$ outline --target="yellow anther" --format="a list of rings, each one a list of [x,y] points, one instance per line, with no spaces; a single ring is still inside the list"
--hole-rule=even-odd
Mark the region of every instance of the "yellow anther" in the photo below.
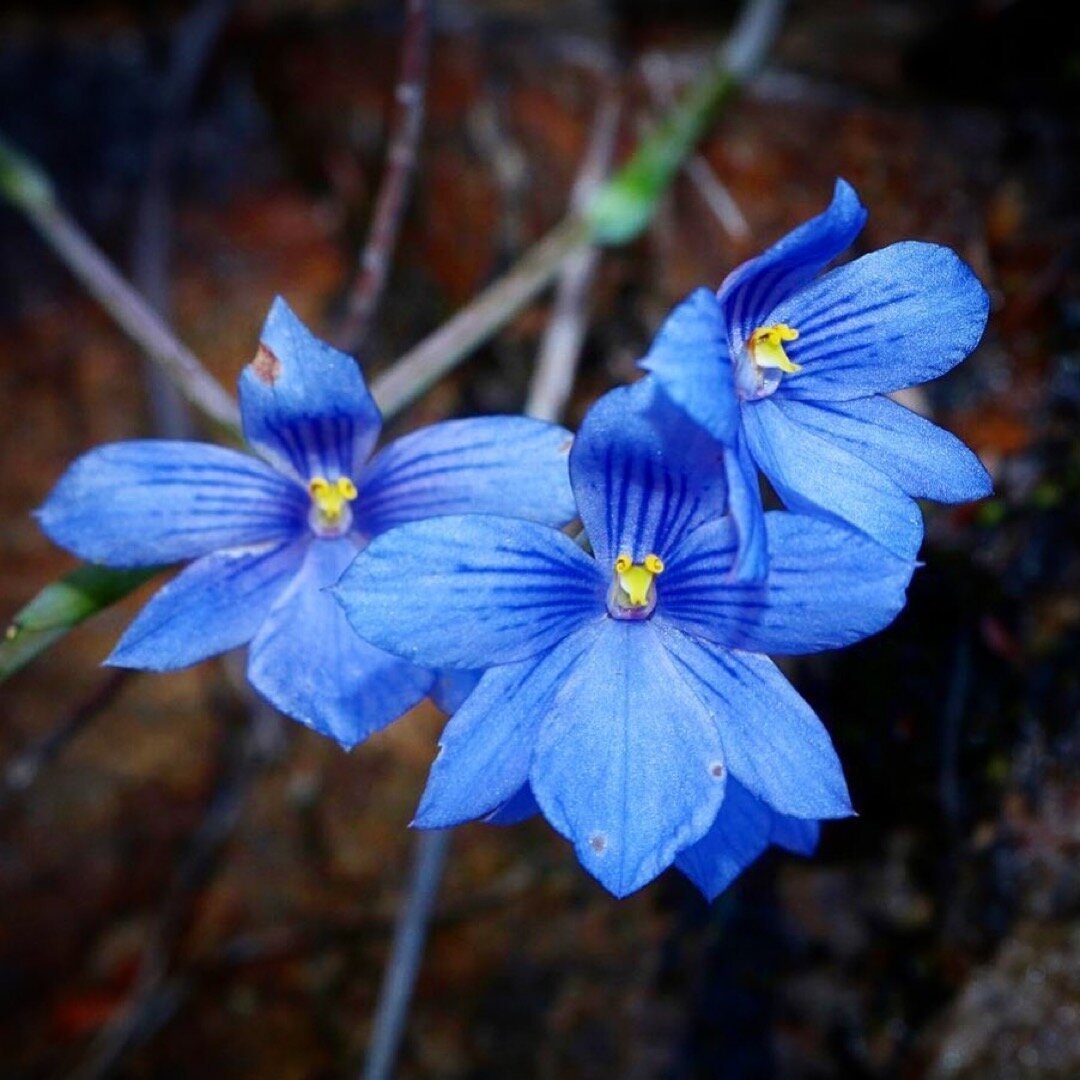
[[[795,373],[801,371],[801,366],[791,361],[785,351],[783,343],[798,340],[799,332],[786,324],[781,323],[755,329],[749,338],[748,348],[752,361],[758,369],[774,368],[787,373]]]
[[[320,475],[309,481],[308,490],[320,519],[328,525],[333,525],[341,519],[346,504],[356,499],[358,493],[355,485],[350,478],[342,476],[332,483]]]
[[[652,600],[653,578],[665,569],[662,560],[654,554],[647,555],[643,564],[634,564],[630,556],[622,553],[615,561],[614,570],[618,578],[619,588],[626,598],[625,605],[632,608],[644,608],[649,606]]]

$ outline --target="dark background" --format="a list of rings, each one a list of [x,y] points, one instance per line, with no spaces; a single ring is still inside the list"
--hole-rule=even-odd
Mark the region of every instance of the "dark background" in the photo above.
[[[891,629],[855,649],[793,663],[789,673],[833,731],[861,817],[827,827],[814,860],[769,853],[711,908],[674,872],[622,903],[603,893],[544,823],[458,831],[404,1048],[402,1077],[1063,1076],[1080,1072],[1076,749],[1078,300],[1075,254],[1080,43],[1050,3],[823,0],[792,5],[766,75],[714,125],[701,153],[749,221],[753,238],[733,239],[684,175],[645,238],[601,261],[570,426],[603,389],[626,379],[666,310],[695,285],[710,283],[827,203],[836,174],[851,180],[871,213],[858,253],[911,237],[952,245],[991,291],[992,315],[982,346],[955,373],[904,398],[973,444],[995,477],[996,496],[976,506],[926,507],[928,537],[907,610]],[[351,1076],[362,1058],[390,927],[407,873],[411,818],[441,720],[427,705],[350,754],[292,723],[252,721],[236,676],[220,663],[169,676],[117,678],[97,668],[142,595],[84,627],[2,689],[0,715],[0,1078],[66,1075],[132,1018],[127,1048],[111,1056],[119,1076]],[[278,1],[235,5],[187,104],[170,97],[167,74],[189,8],[179,4],[7,3],[0,15],[0,130],[43,162],[72,212],[123,267],[167,244],[171,317],[181,336],[231,387],[278,292],[319,332],[332,328],[363,237],[386,146],[401,32],[400,4]],[[644,58],[662,56],[674,91],[704,67],[735,12],[730,3],[459,2],[439,4],[421,160],[387,296],[364,360],[375,372],[462,305],[563,214],[603,86],[615,77],[624,99],[622,152],[655,108],[641,76]],[[46,543],[29,516],[73,456],[99,442],[149,433],[151,416],[137,354],[15,213],[0,207],[0,612],[11,614],[72,560]],[[520,409],[547,308],[538,303],[408,414],[395,430],[452,415]],[[149,183],[168,211],[134,228]]]

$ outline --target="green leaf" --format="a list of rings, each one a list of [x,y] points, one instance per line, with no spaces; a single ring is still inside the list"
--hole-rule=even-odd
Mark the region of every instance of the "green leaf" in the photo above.
[[[626,164],[597,193],[584,214],[594,242],[613,245],[625,243],[633,239],[646,228],[656,211],[659,201],[675,175],[700,138],[716,109],[737,86],[738,80],[723,67],[719,67],[694,86],[686,98],[670,112],[658,129],[645,139]]]
[[[0,194],[21,208],[48,206],[54,199],[52,186],[45,174],[33,161],[4,138],[0,137]]]
[[[122,599],[162,570],[162,567],[117,569],[88,564],[79,567],[47,586],[16,615],[6,630],[0,645],[0,682],[9,677],[81,622]]]

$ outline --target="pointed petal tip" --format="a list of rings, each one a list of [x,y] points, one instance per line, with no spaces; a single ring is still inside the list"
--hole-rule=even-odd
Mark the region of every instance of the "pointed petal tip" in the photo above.
[[[307,328],[284,297],[278,293],[274,298],[265,317],[260,335],[260,340],[264,340],[271,335],[276,328],[287,325],[293,328],[301,328],[308,333]]]
[[[145,658],[140,657],[138,647],[127,645],[122,637],[109,654],[101,663],[102,667],[135,671],[144,671],[156,673],[163,673],[181,668]]]

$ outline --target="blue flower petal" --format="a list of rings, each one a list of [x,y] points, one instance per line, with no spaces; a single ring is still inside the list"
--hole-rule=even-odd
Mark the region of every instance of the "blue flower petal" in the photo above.
[[[605,394],[588,410],[570,455],[571,480],[582,520],[599,565],[608,571],[618,554],[630,554],[636,563],[652,552],[663,558],[680,537],[700,523],[723,515],[727,499],[723,448],[662,394],[650,378]]]
[[[777,814],[772,817],[771,842],[793,853],[808,856],[814,853],[818,845],[821,830],[820,821],[803,819]]]
[[[733,578],[745,581],[758,581],[764,579],[768,571],[768,555],[764,513],[757,467],[749,450],[745,434],[740,427],[733,445],[725,455],[725,470],[729,491],[729,513],[734,524],[738,541],[738,551],[732,571]]]
[[[277,597],[286,589],[302,564],[304,544],[300,542],[221,550],[196,560],[157,592],[125,631],[106,663],[112,666],[157,671],[180,669],[250,642]]]
[[[529,785],[525,783],[517,793],[484,818],[485,823],[489,824],[506,826],[518,824],[541,813],[539,805],[536,800]]]
[[[923,535],[922,515],[916,502],[891,479],[840,446],[792,420],[781,401],[767,399],[743,406],[744,430],[753,457],[789,510],[835,519],[854,526],[903,559],[916,557]]]
[[[881,630],[901,612],[915,563],[892,555],[865,536],[845,526],[787,511],[765,514],[770,566],[768,579],[759,583],[733,581],[728,575],[733,546],[733,529],[728,521],[703,526],[687,537],[670,559],[657,584],[657,614],[680,630],[731,648],[774,654],[802,654],[846,646]]]
[[[865,224],[867,214],[853,188],[842,179],[837,179],[831,204],[823,213],[799,226],[759,256],[741,265],[726,278],[719,291],[718,298],[729,328],[731,348],[738,354],[755,328],[780,320],[770,316],[776,307],[815,278],[823,268],[851,245]]]
[[[690,878],[711,902],[730,885],[741,872],[761,855],[768,848],[774,814],[764,802],[754,796],[733,778],[729,778],[723,803],[711,828],[701,839],[678,854],[675,860],[675,867]]]
[[[246,440],[280,470],[305,483],[320,475],[332,481],[342,476],[355,480],[378,438],[382,419],[355,360],[312,335],[280,296],[274,301],[262,331],[257,356],[242,372],[239,384],[240,406]]]
[[[946,373],[967,356],[979,342],[987,320],[989,301],[985,290],[968,266],[950,248],[919,242],[902,242],[872,253],[827,274],[780,305],[766,317],[768,323],[786,323],[800,333],[787,347],[788,357],[803,369],[782,379],[776,395],[811,400],[847,400],[920,384]]]
[[[738,428],[738,408],[732,366],[728,359],[727,329],[716,295],[709,289],[699,288],[677,306],[667,318],[639,366],[652,374],[667,396],[698,424],[723,443],[730,445]]]
[[[250,683],[279,710],[349,748],[395,720],[427,696],[435,677],[432,672],[415,666],[356,637],[341,608],[327,590],[336,582],[357,551],[348,539],[311,541],[302,568],[271,609],[251,646],[247,673]]]
[[[716,716],[726,765],[731,775],[777,812],[803,818],[833,818],[849,816],[852,812],[842,769],[827,731],[813,712],[770,660],[763,656],[726,650],[694,639],[674,629],[662,627],[663,639],[667,650],[694,691]]]
[[[437,707],[448,716],[453,716],[475,689],[483,673],[482,671],[456,670],[448,669],[437,673],[430,695]]]
[[[569,482],[568,457],[573,438],[564,428],[525,417],[502,416],[449,421],[429,426],[394,441],[379,452],[358,479],[359,497],[354,506],[354,519],[361,532],[371,537],[402,523],[442,514],[486,513],[536,521],[552,525],[565,525],[577,515]]]
[[[814,402],[786,399],[780,404],[786,416],[804,428],[836,443],[891,479],[909,496],[956,504],[985,497],[992,493],[992,483],[989,475],[975,454],[954,435],[886,397],[875,396],[853,400]]]
[[[512,799],[527,782],[539,726],[569,674],[600,632],[597,625],[572,634],[542,658],[493,668],[484,675],[473,694],[449,720],[440,739],[440,752],[432,766],[414,825],[427,828],[441,828],[484,817]]]
[[[573,842],[582,865],[616,896],[625,896],[646,884],[673,862],[676,853],[701,837],[713,822],[723,797],[723,768],[720,742],[713,716],[687,686],[659,640],[652,623],[607,620],[589,650],[566,676],[561,691],[541,726],[530,775],[533,791],[546,817],[556,829]]]
[[[435,668],[478,669],[521,660],[551,647],[581,625],[604,617],[606,585],[593,560],[560,531],[534,523],[479,514],[436,518],[406,524],[375,538],[356,560],[334,590],[356,632],[369,641],[407,659]]]
[[[218,549],[246,545],[295,535],[304,528],[307,495],[260,461],[236,451],[198,442],[143,440],[104,445],[81,456],[70,466],[36,515],[48,537],[82,558],[112,566],[139,566],[169,563],[201,556]]]

